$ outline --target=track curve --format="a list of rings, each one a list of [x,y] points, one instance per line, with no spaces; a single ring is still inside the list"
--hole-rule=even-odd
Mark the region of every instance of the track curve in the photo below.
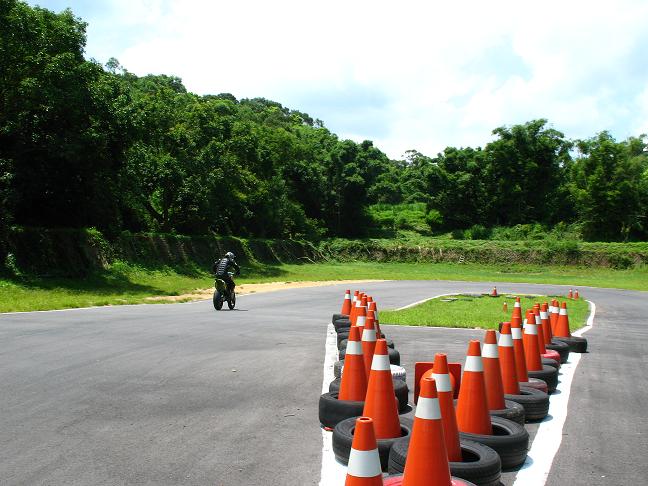
[[[266,485],[270,476],[278,483],[301,485],[320,483],[321,437],[317,417],[317,398],[321,390],[325,332],[331,313],[338,311],[344,287],[340,285],[240,296],[239,310],[215,312],[210,301],[185,304],[128,306],[0,315],[0,447],[0,470],[5,484],[217,484]],[[645,317],[648,313],[648,293],[579,287],[583,296],[597,303],[596,326],[587,334],[591,352],[583,357],[574,378],[563,440],[545,484],[640,484],[648,475],[648,463],[634,459],[648,448],[647,421],[642,408],[648,399],[648,387],[643,386],[648,332]],[[466,340],[481,331],[390,327],[388,332],[403,356],[404,366],[410,371],[415,360],[445,350],[451,359],[463,360]],[[398,307],[439,293],[489,291],[494,282],[401,281],[357,284],[374,296],[382,309]],[[501,292],[566,293],[566,286],[496,283]],[[502,482],[511,485],[515,475],[509,473]]]

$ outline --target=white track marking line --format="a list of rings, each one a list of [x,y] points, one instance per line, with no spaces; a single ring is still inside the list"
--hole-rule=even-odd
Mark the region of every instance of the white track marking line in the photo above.
[[[332,448],[332,432],[322,429],[322,440],[323,438],[321,477],[319,486],[338,486],[345,483],[347,468],[343,465],[336,461]],[[322,393],[328,392],[329,385],[334,379],[334,364],[338,357],[337,342],[337,333],[333,324],[329,324],[327,330],[327,336],[325,348],[325,354],[322,389]]]
[[[562,365],[560,369],[561,373],[560,394],[551,396],[550,401],[549,416],[542,421],[539,426],[531,447],[528,453],[527,459],[517,475],[513,486],[544,486],[550,472],[554,458],[561,444],[563,427],[567,416],[569,396],[574,373],[581,358],[581,353],[570,353],[569,362]],[[590,306],[590,313],[586,326],[572,334],[576,336],[580,336],[592,328],[596,307],[592,301],[587,301]]]
[[[446,296],[461,295],[460,293],[449,293],[445,294],[441,294],[431,297],[424,299],[418,301],[396,309],[392,309],[395,311],[399,311],[407,309],[418,305],[437,298]]]

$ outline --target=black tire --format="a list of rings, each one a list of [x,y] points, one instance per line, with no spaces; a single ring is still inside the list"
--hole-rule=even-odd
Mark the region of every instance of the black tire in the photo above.
[[[537,378],[546,382],[548,389],[548,393],[552,393],[556,390],[558,383],[558,370],[550,366],[544,365],[542,370],[533,371],[529,370],[528,372],[528,376],[533,378]]]
[[[397,350],[390,348],[388,348],[388,352],[389,358],[391,364],[400,365],[400,354]],[[342,349],[340,350],[339,351],[339,360],[344,360],[345,355],[346,353],[346,349]]]
[[[552,340],[551,344],[545,344],[545,348],[557,351],[560,355],[560,360],[561,364],[567,363],[569,356],[569,345],[563,342],[555,340]]]
[[[218,290],[214,292],[213,299],[213,304],[215,309],[217,310],[221,310],[223,305],[223,303],[220,292]]]
[[[339,378],[341,377],[342,367],[344,365],[344,361],[342,360],[338,361],[337,360],[334,364],[334,376],[335,378]]]
[[[236,302],[236,296],[235,291],[232,291],[230,297],[231,298],[227,300],[228,306],[229,309],[232,310],[235,308]]]
[[[463,462],[449,462],[450,470],[452,476],[467,480],[478,486],[500,486],[501,468],[501,461],[498,454],[491,448],[477,442],[468,440],[461,440],[460,445],[463,458]],[[388,467],[389,474],[400,474],[404,472],[406,458],[409,446],[410,438],[406,437],[395,442],[389,454]]]
[[[588,342],[585,338],[574,336],[569,337],[554,337],[555,340],[566,343],[568,345],[571,352],[582,353],[587,353]]]
[[[346,338],[345,338],[341,341],[338,340],[338,350],[345,349],[348,341],[348,337]],[[387,347],[390,348],[394,349],[395,348],[394,343],[391,339],[387,339],[386,341],[387,343]]]
[[[332,446],[334,454],[337,460],[347,466],[350,453],[357,416],[340,421],[334,428],[332,438]],[[378,439],[377,442],[382,471],[386,472],[388,468],[389,454],[392,445],[403,437],[407,437],[411,434],[412,424],[412,420],[404,417],[400,417],[401,431],[401,437],[386,439]]]
[[[525,422],[525,410],[523,406],[517,402],[505,399],[505,408],[498,410],[490,410],[489,415],[508,419],[515,422],[523,426]]]
[[[542,364],[548,366],[558,369],[560,368],[560,363],[555,360],[551,358],[541,358],[541,360]]]
[[[349,333],[350,332],[345,332],[343,333],[338,333],[337,336],[337,345],[338,349],[342,349],[341,343],[347,341],[348,341]]]
[[[523,382],[519,382],[519,387],[532,388],[537,389],[545,393],[549,393],[547,385],[545,381],[535,378],[529,378],[529,381]]]
[[[487,446],[495,450],[500,457],[502,464],[502,469],[511,469],[523,464],[526,458],[528,449],[529,435],[525,428],[518,423],[499,417],[490,416],[493,429],[493,435],[474,434],[470,433],[460,432],[460,440],[472,440]]]
[[[322,426],[332,429],[341,421],[351,417],[361,416],[364,408],[364,401],[358,401],[338,400],[338,392],[332,393],[321,394],[319,401],[319,419]]]
[[[398,406],[399,412],[404,412],[410,410],[408,404],[408,396],[409,390],[406,382],[400,379],[393,378],[393,382],[395,395],[398,400],[399,405]],[[329,386],[329,393],[338,393],[341,385],[341,378],[337,378],[331,382]]]
[[[528,422],[538,421],[544,419],[548,413],[550,403],[548,394],[534,388],[520,387],[520,395],[505,394],[505,399],[511,401],[516,402],[523,406],[525,411],[525,420]]]
[[[334,314],[333,313],[331,322],[334,323],[335,323],[336,320],[344,319],[348,319],[349,316],[344,314]]]
[[[343,331],[348,332],[348,330],[351,324],[350,325],[350,321],[347,317],[346,319],[339,319],[334,321],[333,324],[335,328],[336,332],[338,332],[338,333]]]

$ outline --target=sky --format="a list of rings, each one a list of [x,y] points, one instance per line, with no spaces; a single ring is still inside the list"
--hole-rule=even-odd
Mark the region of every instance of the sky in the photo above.
[[[326,127],[343,139],[369,140],[395,160],[412,148],[432,157],[447,147],[483,146],[492,139],[492,129],[543,118],[569,138],[588,138],[605,129],[619,140],[648,132],[648,0],[594,1],[441,1],[287,0],[43,0],[27,2],[57,11],[68,7],[88,24],[86,55],[104,64],[112,56],[135,75],[164,74],[179,76],[188,90],[200,94],[230,93],[239,98],[264,97],[323,120]]]

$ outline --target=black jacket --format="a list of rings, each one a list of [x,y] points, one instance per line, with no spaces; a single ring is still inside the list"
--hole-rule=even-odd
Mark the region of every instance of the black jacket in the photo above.
[[[226,258],[222,258],[215,262],[211,270],[218,276],[226,276],[232,267],[236,276],[240,273],[240,268],[237,263]]]

